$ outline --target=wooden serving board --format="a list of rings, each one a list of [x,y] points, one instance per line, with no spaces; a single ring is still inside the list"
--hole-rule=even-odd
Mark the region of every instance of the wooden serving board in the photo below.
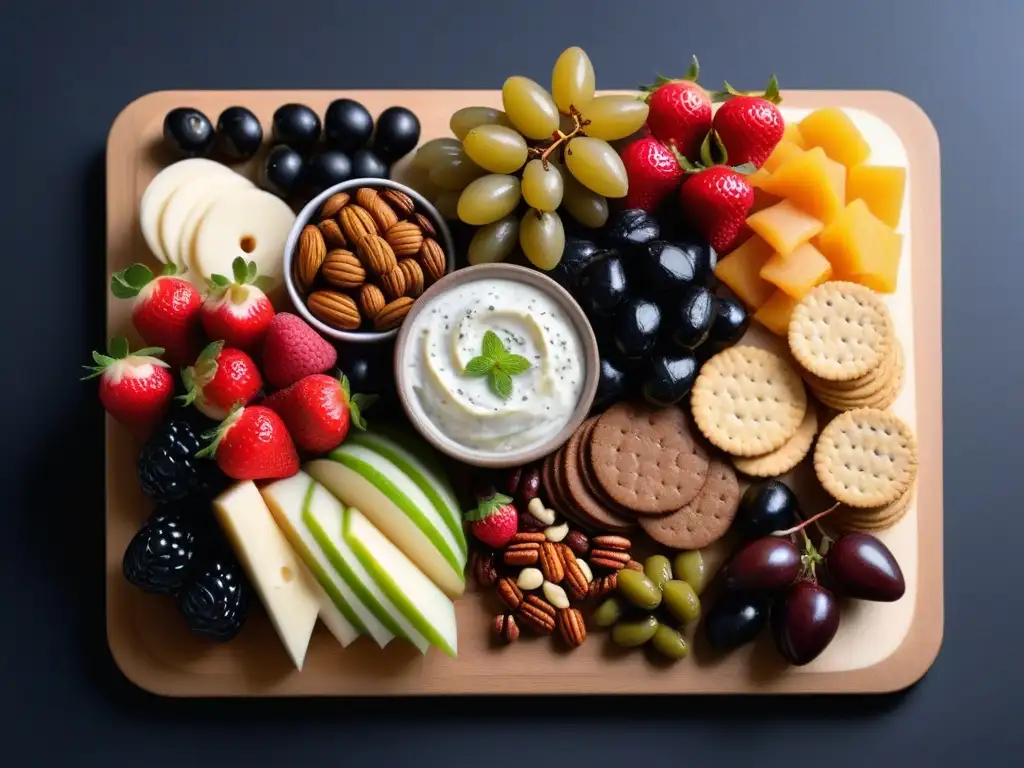
[[[795,120],[815,107],[834,105],[862,113],[892,135],[889,150],[901,155],[909,168],[908,200],[902,226],[906,239],[899,293],[890,301],[900,337],[909,353],[907,383],[895,410],[915,427],[921,456],[915,508],[884,537],[904,567],[908,591],[899,603],[845,605],[839,634],[826,653],[809,666],[795,669],[780,664],[768,637],[725,657],[716,657],[697,640],[689,660],[670,666],[654,663],[644,652],[616,653],[603,634],[594,634],[580,650],[564,653],[548,638],[527,638],[508,648],[493,647],[488,622],[497,609],[492,594],[470,590],[457,604],[460,655],[453,661],[433,649],[423,658],[411,646],[397,642],[382,651],[364,638],[344,651],[321,625],[314,634],[304,670],[296,673],[262,610],[257,609],[236,641],[217,647],[189,633],[170,600],[139,593],[122,578],[121,561],[125,547],[152,508],[139,489],[134,465],[138,446],[120,426],[108,419],[105,442],[107,474],[106,537],[107,631],[112,654],[125,676],[152,693],[171,696],[392,696],[492,694],[850,693],[893,691],[914,683],[928,670],[938,653],[943,633],[940,184],[938,138],[929,119],[914,103],[890,92],[785,91],[783,110]],[[151,93],[128,105],[114,122],[107,144],[108,272],[122,269],[136,261],[152,262],[139,228],[138,205],[146,184],[167,161],[160,148],[162,118],[170,108],[185,105],[198,107],[213,119],[226,107],[241,104],[255,111],[267,130],[275,107],[292,100],[308,104],[322,114],[330,100],[344,96],[363,102],[374,115],[395,104],[412,108],[423,124],[423,140],[448,134],[448,117],[458,108],[475,104],[501,106],[498,91],[208,91]],[[130,326],[130,303],[108,298],[108,331],[136,338]],[[795,489],[808,510],[816,503],[802,496],[798,471]]]

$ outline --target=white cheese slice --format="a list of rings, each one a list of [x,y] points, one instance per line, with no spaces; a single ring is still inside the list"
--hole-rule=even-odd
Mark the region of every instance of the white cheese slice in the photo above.
[[[330,597],[338,612],[350,624],[374,639],[381,648],[395,638],[395,633],[388,629],[361,600],[357,593],[334,567],[303,520],[304,512],[310,505],[322,503],[320,498],[331,499],[330,495],[307,474],[301,472],[293,477],[278,481],[264,487],[261,492],[277,524],[321,586]]]
[[[307,580],[301,563],[276,524],[258,489],[252,481],[246,481],[235,485],[214,500],[213,505],[217,518],[233,546],[236,554],[255,588],[277,632],[297,669],[301,670],[318,614],[320,605],[312,586]]]
[[[203,158],[191,158],[176,162],[164,168],[148,184],[142,196],[139,211],[140,225],[145,240],[150,250],[159,261],[166,263],[173,261],[173,256],[164,251],[159,235],[160,219],[166,204],[179,185],[190,179],[200,176],[229,175],[235,173],[217,162]]]
[[[256,263],[259,274],[280,283],[283,278],[283,261],[285,242],[297,216],[287,204],[270,193],[257,189],[225,190],[210,207],[200,222],[195,238],[192,255],[192,267],[206,279],[213,274],[232,275],[231,263],[239,256]]]
[[[168,199],[160,218],[159,231],[161,245],[169,260],[184,268],[189,266],[180,259],[181,241],[186,234],[184,225],[193,207],[201,205],[205,208],[226,191],[234,189],[254,189],[254,185],[242,175],[233,172],[228,174],[202,174],[188,178],[174,190]],[[188,272],[186,277],[193,277]]]
[[[441,590],[416,567],[410,559],[389,540],[358,510],[350,508],[345,511],[344,526],[344,538],[380,587],[392,601],[425,635],[431,643],[453,658],[457,655],[457,623],[454,603]]]

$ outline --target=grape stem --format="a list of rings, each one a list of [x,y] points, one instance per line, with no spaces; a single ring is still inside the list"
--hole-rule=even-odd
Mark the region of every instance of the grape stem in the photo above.
[[[840,506],[839,501],[831,507],[821,512],[793,527],[789,529],[780,531],[776,531],[771,534],[773,536],[784,537],[798,532],[802,532],[805,527],[828,515]],[[818,530],[821,530],[820,525]]]
[[[567,134],[558,129],[553,133],[551,142],[546,146],[539,146],[530,148],[529,153],[533,156],[539,158],[545,171],[548,167],[548,158],[557,148],[571,139],[580,135],[585,135],[583,129],[591,122],[582,118],[582,114],[574,105],[570,105],[569,114],[574,122],[574,129]]]

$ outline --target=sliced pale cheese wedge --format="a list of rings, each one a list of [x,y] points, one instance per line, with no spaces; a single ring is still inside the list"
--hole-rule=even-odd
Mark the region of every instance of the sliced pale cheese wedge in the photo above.
[[[431,643],[453,658],[457,655],[457,627],[455,607],[452,601],[428,578],[358,510],[347,508],[344,517],[344,537],[357,557],[396,606],[424,633]]]
[[[386,645],[397,635],[376,617],[369,607],[362,602],[358,594],[335,568],[304,520],[306,510],[312,507],[338,502],[307,474],[300,472],[294,476],[265,486],[261,492],[277,524],[346,621],[374,639],[381,648]]]
[[[145,241],[153,254],[160,262],[167,263],[173,262],[173,255],[165,252],[160,241],[160,218],[170,197],[181,184],[188,180],[200,176],[229,175],[235,173],[217,162],[203,158],[190,158],[176,162],[160,171],[148,184],[141,199],[139,211],[140,225]]]
[[[183,268],[189,266],[180,259],[181,239],[185,233],[184,225],[193,207],[201,205],[205,208],[225,192],[234,189],[253,189],[254,185],[242,175],[233,172],[229,174],[202,174],[187,179],[175,189],[168,199],[160,218],[159,231],[162,248],[169,259]]]
[[[214,500],[213,507],[220,524],[231,542],[239,560],[257,591],[270,619],[297,669],[301,670],[320,606],[312,586],[305,578],[304,569],[273,518],[260,493],[252,481],[238,483]]]
[[[297,216],[287,204],[270,193],[257,189],[227,190],[212,204],[199,224],[192,252],[192,267],[206,279],[215,274],[230,276],[232,262],[239,256],[256,263],[259,274],[268,277],[278,283],[283,279],[284,245]]]

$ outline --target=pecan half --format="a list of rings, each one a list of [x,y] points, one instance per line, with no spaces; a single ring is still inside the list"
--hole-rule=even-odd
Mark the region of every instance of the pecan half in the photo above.
[[[585,642],[587,635],[586,627],[582,614],[578,609],[571,607],[557,611],[556,621],[559,633],[566,644],[572,648],[577,648]]]
[[[425,272],[432,282],[441,279],[445,274],[447,266],[444,251],[434,238],[425,238],[418,254],[418,258]]]
[[[556,612],[555,608],[542,598],[533,594],[527,594],[519,607],[519,616],[522,621],[536,631],[544,633],[551,633],[554,629]]]
[[[425,237],[435,238],[437,233],[434,225],[430,218],[421,213],[417,212],[412,214],[411,219],[421,230]]]
[[[589,592],[589,596],[593,598],[600,598],[616,591],[617,585],[617,572],[597,578],[590,584]]]
[[[415,256],[419,252],[424,240],[423,233],[415,223],[407,221],[399,221],[386,231],[384,236],[398,258]]]
[[[415,211],[415,204],[412,198],[399,190],[390,188],[382,191],[381,196],[395,212],[397,214],[404,217],[411,216]]]
[[[517,567],[527,567],[537,565],[540,557],[541,549],[541,545],[534,542],[525,542],[518,544],[513,544],[506,547],[503,556],[503,560],[506,565]]]
[[[506,613],[495,616],[492,625],[492,629],[497,636],[507,644],[514,642],[519,638],[520,632],[518,625],[515,618],[512,614]]]
[[[546,538],[542,532],[532,532],[520,531],[515,534],[509,542],[509,545],[528,543],[543,544],[546,540]]]
[[[631,559],[625,566],[627,569],[640,572],[644,571],[643,565],[639,562],[635,560]]]
[[[595,548],[613,550],[628,551],[632,545],[630,540],[624,537],[615,535],[601,535],[593,538],[592,544]]]
[[[404,273],[406,286],[405,290],[405,294],[414,298],[420,296],[424,290],[425,280],[421,266],[414,259],[408,258],[398,260],[398,269]]]
[[[625,567],[630,562],[631,558],[628,552],[600,549],[592,549],[589,555],[590,564],[595,567],[599,567],[611,570],[618,570]]]
[[[539,560],[540,567],[546,580],[555,584],[559,584],[564,579],[564,568],[562,555],[560,545],[550,541],[546,541],[540,545]]]
[[[518,609],[523,601],[523,594],[515,582],[511,577],[503,577],[496,582],[498,598],[510,609],[514,610]]]
[[[404,295],[406,290],[406,284],[405,273],[397,267],[389,272],[380,276],[380,284],[386,296],[392,300],[396,299]]]
[[[380,288],[372,283],[364,283],[360,288],[358,302],[364,316],[373,321],[377,317],[387,304],[387,300]]]
[[[565,546],[562,551],[565,576],[563,583],[570,597],[576,601],[581,601],[589,595],[589,581],[577,562],[575,555],[572,550]]]

